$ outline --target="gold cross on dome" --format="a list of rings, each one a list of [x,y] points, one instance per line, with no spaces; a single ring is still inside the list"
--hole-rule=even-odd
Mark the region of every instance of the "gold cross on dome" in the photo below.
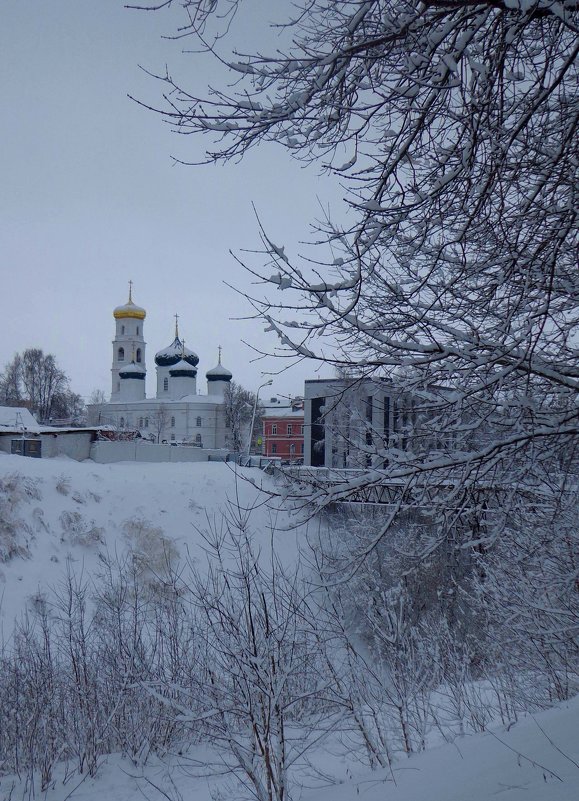
[[[129,280],[129,303],[132,303],[132,291],[133,281],[131,280]]]
[[[221,364],[221,359],[222,347],[220,344],[218,347],[218,363]]]
[[[179,316],[177,313],[174,315],[175,321],[175,337],[177,340],[179,336],[178,327],[178,322]]]

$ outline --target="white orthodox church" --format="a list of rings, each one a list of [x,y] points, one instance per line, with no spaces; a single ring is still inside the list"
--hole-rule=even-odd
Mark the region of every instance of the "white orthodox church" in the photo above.
[[[224,395],[233,374],[221,365],[221,348],[217,366],[206,373],[207,394],[199,394],[197,387],[197,366],[200,360],[196,353],[186,347],[179,335],[177,314],[174,341],[155,355],[157,389],[155,398],[146,398],[146,343],[144,337],[145,310],[132,301],[132,282],[130,282],[129,298],[126,304],[116,307],[113,313],[116,326],[113,348],[111,397],[109,403],[89,406],[89,421],[93,424],[111,424],[120,429],[139,430],[142,436],[161,441],[174,442],[186,442],[209,448],[222,448],[228,446],[228,431],[225,410]]]

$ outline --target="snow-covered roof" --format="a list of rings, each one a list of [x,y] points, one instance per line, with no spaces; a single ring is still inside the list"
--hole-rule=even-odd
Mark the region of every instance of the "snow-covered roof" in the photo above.
[[[183,359],[190,365],[194,367],[198,364],[199,358],[197,354],[191,350],[183,346],[182,342],[177,335],[174,340],[170,345],[156,353],[155,358],[155,363],[159,366],[173,366]]]
[[[290,418],[294,417],[299,418],[304,418],[304,412],[303,408],[293,408],[290,406],[285,407],[283,406],[274,407],[266,408],[262,417],[269,418]]]
[[[219,380],[219,379],[227,381],[231,379],[233,374],[219,362],[217,366],[207,371],[206,376],[209,380]]]
[[[184,374],[187,376],[195,377],[197,372],[196,368],[189,362],[181,358],[178,362],[171,367],[170,371],[171,377],[180,374]]]
[[[38,424],[36,420],[28,409],[24,407],[10,407],[0,406],[0,428],[5,426],[19,430],[23,427],[29,429],[38,428]]]
[[[130,363],[119,370],[119,375],[122,379],[125,375],[136,374],[142,375],[146,373],[145,368],[140,364],[134,362]]]

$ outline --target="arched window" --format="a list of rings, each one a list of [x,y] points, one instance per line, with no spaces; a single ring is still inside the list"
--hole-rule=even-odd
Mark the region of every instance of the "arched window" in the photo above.
[[[175,427],[175,417],[171,417],[171,427]]]
[[[121,334],[124,335],[125,333],[125,327],[123,324],[121,327]]]
[[[202,425],[202,419],[199,415],[196,419],[196,425],[197,427],[201,427]]]
[[[163,381],[163,389],[164,391],[168,391],[168,379],[166,376]]]
[[[196,443],[201,444],[202,441],[201,434],[198,433],[196,436]]]
[[[142,428],[143,428],[143,424],[144,422],[142,416],[139,420],[139,427]]]
[[[124,361],[125,355],[124,348],[122,347],[121,346],[118,350],[118,361]]]
[[[144,423],[144,427],[147,428],[149,427],[149,419],[150,418],[146,417]]]
[[[170,440],[171,439],[173,441],[175,441],[175,434],[171,434]]]
[[[139,333],[139,327],[137,324],[136,330],[136,334],[138,337]]]
[[[136,359],[137,363],[140,363],[141,361],[141,350],[139,347],[136,352]]]
[[[122,417],[120,419],[120,427],[123,428],[124,428],[125,424],[125,419],[126,418]]]

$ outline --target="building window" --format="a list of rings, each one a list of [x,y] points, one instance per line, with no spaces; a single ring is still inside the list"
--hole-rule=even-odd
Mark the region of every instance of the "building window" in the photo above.
[[[149,419],[150,418],[146,417],[144,423],[144,427],[147,428],[149,427]]]
[[[304,444],[302,441],[300,444],[300,452],[303,456],[304,452]]]
[[[173,415],[171,418],[171,427],[175,427],[175,418]]]
[[[304,425],[301,425],[300,428],[300,433],[303,437],[304,433]]]
[[[273,435],[277,435],[277,424],[272,424],[271,430],[271,434]]]
[[[291,443],[290,448],[290,454],[292,457],[295,456],[295,444],[293,443]]]
[[[120,347],[118,350],[118,361],[124,361],[125,355],[124,348]]]
[[[142,428],[143,428],[143,424],[144,422],[142,416],[139,420],[139,427]]]
[[[125,419],[126,418],[122,417],[120,419],[120,427],[123,428],[124,428],[125,424]]]
[[[171,434],[170,438],[173,442],[175,439],[175,434]]]
[[[199,415],[196,419],[196,425],[197,427],[201,427],[202,425],[202,419]]]
[[[166,376],[163,381],[163,389],[164,391],[168,391],[168,379]]]
[[[139,326],[137,324],[136,331],[136,335],[138,336],[140,332]]]
[[[293,427],[291,423],[288,423],[287,426],[287,433],[288,437],[291,437],[293,431]]]
[[[137,363],[140,363],[141,361],[141,350],[139,347],[136,352],[136,359]]]
[[[197,433],[199,434],[196,434],[196,443],[201,444],[202,441],[201,434]]]
[[[123,324],[121,327],[121,334],[124,335],[125,333],[125,327]]]
[[[271,447],[271,453],[273,454],[277,454],[277,443],[273,443]]]

